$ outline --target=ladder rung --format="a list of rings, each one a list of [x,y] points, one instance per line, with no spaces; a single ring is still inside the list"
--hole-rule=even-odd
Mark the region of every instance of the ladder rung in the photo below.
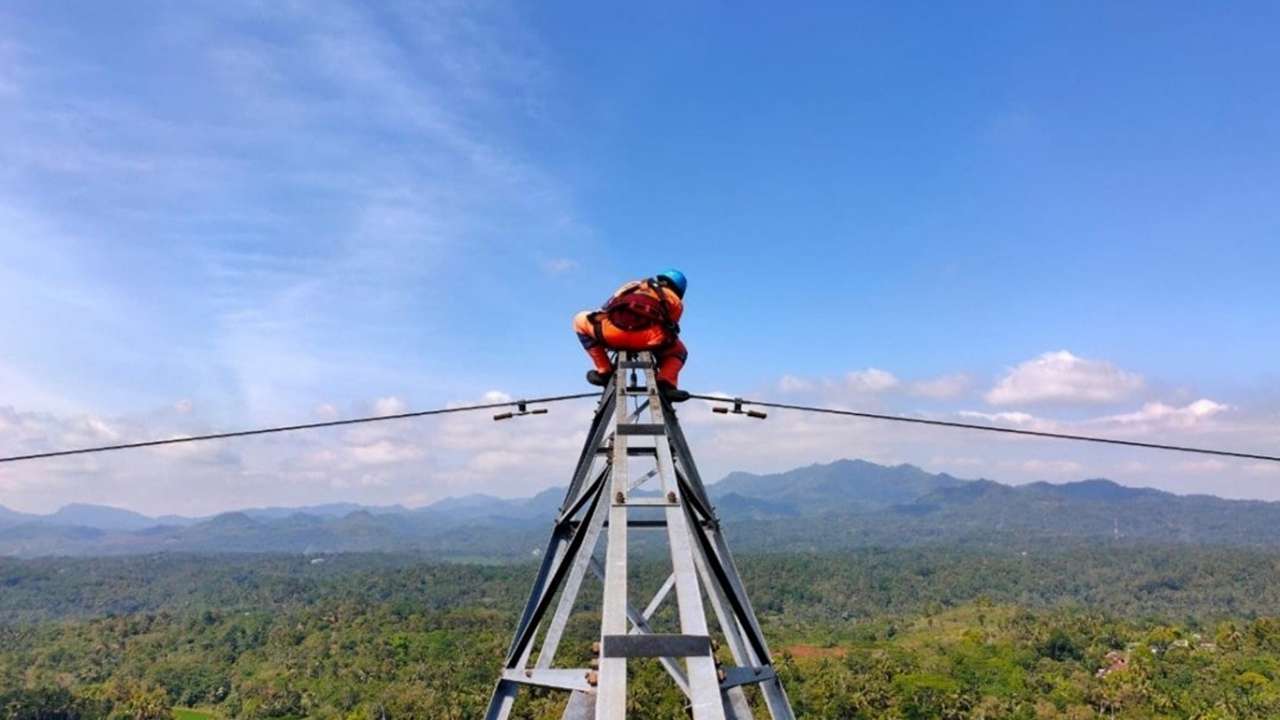
[[[666,528],[667,524],[665,520],[651,519],[634,519],[627,522],[628,528],[639,529]],[[610,525],[607,520],[602,526],[606,528]]]
[[[668,525],[665,520],[644,520],[639,519],[635,520],[628,520],[628,528],[639,528],[643,529],[648,528],[664,528]]]
[[[616,433],[619,435],[652,435],[650,436],[663,435],[666,433],[665,425],[658,423],[637,423],[635,424],[621,424],[616,427]]]
[[[601,657],[690,657],[711,655],[712,649],[709,635],[658,634],[639,634],[635,635],[603,635]]]
[[[656,456],[657,451],[656,447],[627,447],[627,455],[630,457],[651,457]],[[599,447],[596,452],[601,455],[607,455],[612,452],[611,448],[605,447]]]
[[[638,360],[624,360],[617,364],[622,368],[629,369],[636,369],[649,368],[653,366],[652,361]]]

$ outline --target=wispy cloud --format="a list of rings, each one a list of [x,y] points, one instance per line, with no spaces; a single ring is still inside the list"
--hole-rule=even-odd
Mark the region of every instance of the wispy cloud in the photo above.
[[[811,390],[815,387],[814,381],[804,378],[788,374],[781,377],[778,382],[778,388],[781,392],[788,393],[804,392]]]
[[[71,501],[100,502],[158,514],[173,512],[201,514],[260,504],[306,504],[340,500],[420,504],[447,496],[480,492],[520,496],[565,483],[584,437],[591,411],[590,403],[558,405],[535,423],[493,423],[484,412],[409,420],[229,441],[203,442],[0,466],[0,505],[45,512]],[[164,407],[144,416],[120,417],[23,412],[0,406],[0,455],[187,436],[223,429],[209,424],[198,408],[186,411]],[[411,409],[397,398],[379,398],[362,403],[380,414]],[[499,401],[508,394],[495,391],[464,402]]]
[[[909,393],[915,396],[936,399],[951,399],[961,396],[972,387],[972,379],[967,373],[954,373],[938,377],[916,381],[910,384]]]
[[[0,332],[5,342],[0,381],[0,452],[55,448],[440,405],[467,398],[507,399],[503,389],[566,382],[561,361],[581,360],[564,320],[582,301],[566,289],[598,268],[591,231],[558,167],[532,138],[557,135],[562,70],[514,3],[405,2],[296,4],[235,1],[195,6],[160,3],[93,18],[6,8],[0,30]],[[413,503],[475,490],[518,495],[563,482],[591,411],[588,403],[528,423],[497,423],[461,417],[0,468],[0,501],[39,509],[73,500],[110,502],[146,510],[202,512],[241,505],[346,499]],[[826,377],[782,376],[771,389],[827,405],[993,422],[1268,447],[1278,418],[1211,389],[1166,397],[1137,371],[1060,350],[1031,359],[995,356],[986,362],[1016,362],[989,387],[975,388],[990,367],[939,367],[926,371],[847,365]],[[709,478],[733,469],[773,469],[849,455],[888,462],[950,457],[1013,481],[1049,476],[1064,455],[1045,443],[776,412],[766,422],[716,416],[695,402],[682,411]],[[1143,467],[1122,464],[1131,457],[1079,449],[1081,472],[1160,482],[1191,472],[1155,458]],[[527,351],[533,312],[563,335],[555,359]],[[696,369],[716,343],[698,344],[712,318],[692,306],[688,324]],[[1240,492],[1273,493],[1274,478],[1250,470]],[[983,389],[991,407],[970,408]],[[127,35],[129,43],[94,42]]]
[[[1203,398],[1183,406],[1174,406],[1159,402],[1146,403],[1137,411],[1101,417],[1093,421],[1102,424],[1141,425],[1159,427],[1190,428],[1210,422],[1215,418],[1231,410],[1229,405]]]
[[[269,418],[317,403],[317,388],[350,399],[367,390],[352,383],[404,392],[431,391],[449,383],[444,355],[420,351],[455,322],[447,306],[475,299],[484,291],[464,281],[485,254],[524,253],[537,240],[552,254],[585,232],[560,181],[530,161],[512,125],[545,123],[542,99],[550,70],[514,6],[439,2],[392,4],[374,14],[359,2],[303,6],[232,2],[195,10],[158,8],[129,29],[130,49],[112,55],[76,37],[112,29],[8,23],[24,42],[0,38],[1,81],[20,90],[0,96],[0,303],[7,308],[0,330],[29,355],[9,359],[10,374],[70,375],[67,352],[39,351],[74,343],[94,350],[75,359],[84,386],[67,387],[82,409],[122,407],[120,396],[154,404],[201,387],[245,418]],[[147,376],[119,370],[144,363],[157,369]],[[519,271],[489,268],[497,282]],[[116,395],[99,389],[111,376]]]
[[[197,8],[157,6],[129,17],[128,47],[106,49],[91,39],[127,29],[78,24],[71,15],[51,20],[9,12],[0,35],[0,260],[0,331],[6,338],[6,358],[0,365],[1,449],[8,452],[165,437],[298,419],[300,408],[322,418],[365,413],[390,414],[422,402],[435,405],[464,394],[471,368],[444,348],[463,306],[483,306],[492,288],[516,279],[543,256],[557,272],[572,270],[576,239],[587,233],[562,182],[532,160],[519,134],[548,123],[543,97],[552,71],[514,4],[392,3],[373,11],[363,3],[269,4],[235,1]],[[454,433],[438,422],[439,435],[415,432],[413,424],[373,431],[332,432],[87,458],[0,470],[4,502],[43,508],[72,500],[105,501],[151,510],[207,511],[252,502],[287,502],[364,492],[393,501],[436,497],[450,489],[503,491],[503,477],[485,470],[499,451],[526,452],[535,484],[553,481],[538,468],[565,462],[557,452],[574,427],[511,442],[485,441],[513,433],[500,427]],[[494,255],[524,257],[527,262],[493,265]]]
[[[553,275],[559,275],[573,270],[578,267],[578,262],[569,258],[555,258],[544,260],[541,265],[544,271]]]
[[[844,378],[846,387],[856,393],[879,393],[897,388],[900,384],[899,379],[891,373],[877,368],[867,368],[867,369],[850,372]]]
[[[206,513],[252,504],[299,504],[338,500],[419,504],[450,495],[485,492],[503,495],[527,495],[566,482],[592,413],[591,402],[553,406],[551,414],[527,421],[492,423],[484,413],[453,415],[230,442],[220,442],[60,460],[46,463],[0,466],[4,503],[26,510],[48,510],[70,500],[105,502],[152,512]],[[1228,460],[1210,465],[1164,454],[775,410],[764,421],[709,413],[709,403],[694,400],[679,410],[705,476],[711,481],[732,470],[771,471],[852,456],[890,464],[916,461],[931,470],[1017,482],[1108,477],[1133,484],[1242,496],[1280,498],[1269,467]],[[1183,405],[1149,404],[1127,413],[1058,419],[1019,411],[960,410],[918,413],[901,403],[912,402],[908,384],[896,394],[875,393],[823,398],[823,405],[864,410],[869,397],[889,404],[879,410],[920,417],[985,422],[1003,426],[1249,449],[1263,448],[1273,431],[1270,425],[1226,404],[1204,399]],[[142,415],[116,416],[0,410],[0,454],[188,435],[228,428],[211,421],[206,407],[181,399]],[[322,419],[364,414],[394,414],[416,408],[400,396],[383,396],[347,404],[321,403],[314,412]],[[510,401],[511,393],[494,388],[458,403]]]

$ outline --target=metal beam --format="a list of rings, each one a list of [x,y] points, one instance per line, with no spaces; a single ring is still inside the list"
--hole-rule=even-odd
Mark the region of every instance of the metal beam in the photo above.
[[[605,518],[608,513],[608,505],[597,501],[603,491],[598,488],[595,501],[584,526],[583,541],[579,547],[563,587],[558,605],[546,632],[536,665],[539,668],[550,668],[577,598],[587,566],[594,561],[594,554]],[[604,488],[605,477],[600,480]]]
[[[601,403],[595,415],[566,493],[566,497],[560,508],[562,514],[577,497],[594,461],[596,448],[600,446],[610,426],[616,400],[616,394],[614,390],[616,375],[602,393]]]
[[[625,503],[629,481],[627,446],[627,435],[618,431],[629,423],[623,388],[617,381],[621,373],[617,372],[614,377],[616,423],[613,450],[613,464],[609,485],[609,524],[606,557],[606,572],[601,624],[601,642],[604,636],[625,634],[628,630],[626,617],[628,569],[628,507]],[[627,674],[626,658],[602,658],[598,661],[600,666],[596,702],[596,720],[626,720]]]
[[[754,667],[737,667],[724,667],[725,679],[721,681],[721,688],[728,689],[754,683],[760,683],[777,678],[773,668],[768,666]]]
[[[539,669],[505,670],[503,674],[503,680],[512,683],[546,688],[586,692],[593,690],[587,680],[588,670],[584,668],[576,669]]]
[[[557,525],[563,525],[570,522],[580,509],[589,501],[599,485],[604,482],[609,471],[609,466],[607,465],[601,469],[597,477],[587,488],[582,494],[557,520]]]
[[[489,706],[485,715],[485,720],[506,720],[510,714],[519,688],[516,684],[504,679],[500,679],[492,694]]]
[[[518,632],[507,662],[507,668],[515,668],[520,658],[527,657],[526,649],[531,642],[541,618],[569,568],[570,562],[562,558],[556,565],[551,577],[540,594],[531,595],[531,601],[537,596],[537,601],[532,612]],[[564,553],[564,557],[575,557],[585,539],[584,527],[580,526],[568,542]],[[603,487],[593,497],[590,513],[594,513],[596,506],[601,503],[604,494]]]
[[[657,467],[665,496],[671,503],[665,509],[678,616],[682,633],[688,636],[708,636],[705,611],[693,558],[693,549],[689,536],[690,530],[686,510],[681,504],[681,494],[675,472],[671,449],[666,433],[670,425],[666,420],[663,405],[658,395],[655,371],[651,368],[645,371],[647,383],[650,389],[650,417],[652,422],[663,429],[663,436],[657,443]],[[725,720],[724,705],[720,695],[715,661],[708,643],[705,653],[686,657],[686,666],[690,684],[691,708],[694,720]]]
[[[595,698],[594,693],[580,692],[573,692],[570,697],[562,716],[562,720],[595,720]]]
[[[710,636],[698,635],[651,633],[622,635],[607,635],[602,638],[601,658],[632,657],[667,658],[680,657],[686,658],[699,657],[710,657],[712,649]]]

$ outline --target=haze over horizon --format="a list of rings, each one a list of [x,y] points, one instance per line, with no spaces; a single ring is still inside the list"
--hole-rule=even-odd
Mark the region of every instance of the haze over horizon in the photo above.
[[[143,513],[134,509],[117,505],[73,502],[59,507],[50,513],[32,513],[37,517],[50,517],[63,510],[81,508],[104,508],[143,515],[151,519],[176,518],[191,520],[213,517],[219,514],[247,511],[282,510],[303,510],[336,506],[348,506],[360,509],[375,509],[390,510],[397,508],[407,511],[421,510],[438,506],[449,507],[456,502],[469,503],[473,500],[494,498],[501,501],[531,499],[548,492],[556,494],[557,500],[566,487],[554,485],[525,495],[495,496],[484,493],[471,493],[438,498],[422,505],[406,505],[398,503],[387,505],[378,505],[347,501],[337,501],[329,503],[271,506],[246,505],[226,508],[214,514],[199,516],[176,513]],[[1098,483],[1106,484],[1115,482],[1106,478],[1093,478],[1067,479],[1055,481],[1032,481],[1024,483],[1000,483],[999,479],[980,477],[957,477],[953,479],[962,483],[977,482],[994,482],[1014,487],[1044,482],[1054,486],[1080,486]],[[823,468],[842,463],[859,463],[867,461],[851,458],[841,458],[828,463],[816,463],[783,470],[778,473],[748,473],[744,471],[733,471],[707,485],[714,489],[723,481],[738,479],[744,474],[754,477],[764,477],[815,468]],[[919,468],[908,463],[893,467]],[[0,503],[0,510],[14,510]],[[1186,496],[1186,492],[1173,494]],[[1143,487],[1135,489],[1153,489]],[[730,488],[724,492],[734,491]]]
[[[1248,3],[1231,12],[1149,3],[1115,7],[932,8],[926,13],[904,6],[803,9],[781,18],[768,5],[605,8],[550,4],[393,2],[375,10],[361,4],[65,5],[19,0],[0,13],[0,455],[581,390],[587,366],[568,323],[623,281],[674,264],[691,277],[683,335],[692,353],[682,384],[698,391],[1274,454],[1280,426],[1280,284],[1280,155],[1277,8]],[[43,514],[70,502],[103,503],[153,515],[338,502],[420,505],[473,491],[515,498],[566,482],[593,405],[586,400],[506,424],[470,415],[0,466],[0,506]],[[1240,498],[1280,499],[1280,465],[777,413],[764,422],[717,417],[696,401],[680,413],[705,476],[772,471],[849,456],[1016,484],[1104,477],[1129,485]]]

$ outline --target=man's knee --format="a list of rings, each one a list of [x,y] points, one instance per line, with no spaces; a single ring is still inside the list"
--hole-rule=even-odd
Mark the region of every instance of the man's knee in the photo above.
[[[663,354],[663,358],[671,358],[677,360],[682,364],[687,362],[688,354],[687,348],[681,340],[677,339]]]
[[[588,311],[584,311],[577,314],[574,318],[573,325],[578,338],[584,349],[590,350],[602,344],[596,334],[596,329],[592,321],[592,313]]]

